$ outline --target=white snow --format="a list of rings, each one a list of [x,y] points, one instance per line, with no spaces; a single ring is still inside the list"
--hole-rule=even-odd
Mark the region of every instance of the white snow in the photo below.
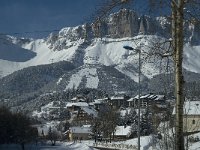
[[[70,81],[67,85],[65,89],[65,90],[74,88],[77,89],[81,82],[83,77],[86,77],[87,81],[86,83],[86,87],[91,88],[97,88],[98,86],[99,81],[96,68],[83,68],[75,74],[72,75],[70,79]]]
[[[49,121],[51,122],[47,122],[44,124],[37,126],[39,136],[40,134],[41,136],[43,131],[44,135],[48,135],[48,131],[51,126],[52,131],[53,130],[57,130],[56,131],[58,130],[55,128],[60,122],[61,121]]]
[[[200,101],[185,101],[184,104],[184,109],[183,107],[184,113],[184,114],[189,115],[200,115]],[[175,114],[175,109],[174,107],[173,114]]]
[[[59,79],[56,84],[59,85],[60,83],[63,79],[62,77],[60,78]]]
[[[73,57],[79,44],[78,41],[76,45],[67,49],[64,49],[60,51],[54,51],[49,48],[50,44],[49,46],[44,39],[39,39],[37,40],[29,42],[31,43],[25,44],[21,47],[28,50],[28,51],[32,51],[36,53],[36,56],[29,60],[24,62],[17,62],[4,60],[0,59],[0,72],[2,72],[0,75],[5,76],[17,70],[31,66],[35,66],[43,64],[48,64],[65,60],[67,61],[68,60],[70,61]],[[2,48],[2,46],[0,43],[0,48]],[[11,47],[12,49],[16,47]]]
[[[126,136],[129,136],[131,133],[131,126],[118,126],[114,129],[116,129],[115,134],[115,135],[119,135],[124,136],[122,135]]]
[[[81,107],[88,107],[88,103],[84,102],[79,102],[75,103],[67,103],[66,107],[78,106]]]
[[[31,145],[25,144],[25,149],[33,149],[52,150],[98,150],[94,148],[93,149],[94,140],[90,141],[92,140],[84,141],[83,139],[83,141],[75,143],[73,142],[56,142],[56,146],[51,146],[50,144],[46,145],[42,145],[38,144],[39,145]],[[141,150],[163,150],[163,148],[159,146],[159,143],[156,145],[154,138],[155,137],[151,135],[149,136],[141,136],[140,141],[141,146]],[[112,147],[115,145],[120,145],[120,147],[125,147],[120,150],[126,150],[126,146],[132,146],[131,150],[132,149],[137,149],[138,142],[138,138],[133,138],[135,139],[131,139],[123,141],[108,143],[107,144],[107,148],[111,148],[115,149],[117,147]],[[8,150],[19,149],[21,148],[20,145],[8,144],[10,145],[0,145],[0,149],[3,150]],[[192,143],[189,142],[189,145],[188,150],[199,150],[200,148],[200,141]],[[200,133],[189,136],[189,137],[193,136],[194,137],[200,137]],[[99,148],[100,147],[104,146],[105,148],[105,142],[104,144],[100,145],[100,143],[98,143]],[[154,145],[155,143],[155,146],[152,145]],[[120,149],[119,147],[118,148]]]
[[[123,110],[120,110],[120,115],[121,117],[125,117],[126,115],[130,113],[131,109],[132,108],[127,108]]]
[[[82,127],[76,126],[78,127],[71,127],[69,128],[70,132],[75,133],[87,133],[92,134],[91,129],[91,127],[87,127],[81,126]]]
[[[91,103],[95,104],[100,104],[105,103],[107,99],[103,98],[105,99],[94,99],[94,102]]]
[[[93,115],[91,116],[97,117],[97,111],[94,109],[93,108],[84,106],[85,107],[81,107],[81,109],[87,113],[89,115]]]
[[[123,48],[123,46],[127,45],[137,49],[140,45],[141,55],[141,60],[142,64],[141,69],[141,80],[145,76],[150,78],[157,74],[161,73],[164,68],[160,68],[160,65],[166,65],[166,60],[160,61],[160,59],[154,57],[146,59],[146,53],[150,50],[149,47],[153,47],[152,42],[162,41],[166,40],[164,39],[155,35],[141,35],[131,38],[127,38],[115,39],[107,38],[99,39],[97,38],[92,41],[92,44],[88,45],[85,49],[82,49],[83,54],[80,58],[87,67],[82,69],[73,76],[72,75],[71,80],[66,87],[66,89],[71,88],[75,85],[76,89],[79,85],[82,78],[86,76],[87,80],[86,87],[93,88],[98,88],[98,78],[96,70],[93,68],[89,68],[88,64],[90,65],[97,64],[109,66],[115,66],[116,69],[128,76],[136,82],[138,82],[138,54],[132,51],[129,51]],[[77,39],[77,41],[70,41],[68,38],[69,34],[75,36],[78,34],[77,31],[79,27],[72,28],[64,28],[59,32],[58,39],[53,45],[49,44],[46,39],[31,40],[31,42],[22,46],[23,48],[36,53],[36,56],[29,60],[24,62],[17,62],[5,60],[0,59],[0,75],[5,76],[15,71],[26,67],[39,65],[44,64],[48,64],[65,60],[66,61],[73,61],[74,57],[84,40],[82,39]],[[183,65],[185,69],[198,73],[200,73],[199,56],[200,58],[200,46],[194,46],[192,47],[187,43],[184,48],[184,60]],[[57,85],[63,79],[60,78],[57,83]],[[10,48],[16,48],[12,46],[15,44],[11,44]],[[2,44],[0,44],[0,48],[2,48]],[[60,47],[61,44],[61,49],[59,49]]]
[[[30,145],[26,145],[25,143],[25,149],[43,150],[98,150],[90,146],[93,144],[92,141],[82,141],[81,143],[65,142],[56,142],[56,145],[54,146],[49,145],[51,144],[45,145],[32,145],[34,144]],[[13,145],[9,144],[11,145],[0,145],[0,149],[2,150],[6,150],[21,149],[21,145],[17,145],[11,144]]]
[[[184,59],[183,64],[184,68],[188,70],[193,72],[200,73],[200,60],[199,62],[200,54],[200,46],[192,46],[192,47],[188,44],[186,44],[184,48]]]

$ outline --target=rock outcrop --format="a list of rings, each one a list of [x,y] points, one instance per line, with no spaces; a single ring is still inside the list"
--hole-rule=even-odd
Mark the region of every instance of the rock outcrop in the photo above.
[[[134,11],[126,9],[121,9],[119,12],[111,14],[109,17],[103,20],[98,20],[91,24],[87,23],[76,27],[70,27],[64,28],[57,34],[52,34],[48,37],[47,42],[50,46],[51,49],[56,50],[60,50],[69,48],[74,45],[77,40],[82,39],[85,41],[88,41],[96,37],[100,38],[105,37],[113,38],[117,38],[132,37],[140,34],[147,35],[159,35],[166,38],[170,38],[171,34],[171,26],[169,18],[165,17],[159,17],[155,18],[144,15],[140,16]],[[193,45],[199,44],[200,26],[199,24],[192,22],[194,23],[185,23],[185,35],[186,41],[191,43]]]

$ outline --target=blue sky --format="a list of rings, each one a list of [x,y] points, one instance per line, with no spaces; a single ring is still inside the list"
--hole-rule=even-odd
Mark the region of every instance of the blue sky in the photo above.
[[[32,31],[39,31],[59,29],[69,26],[75,26],[86,22],[90,15],[94,13],[95,9],[99,4],[102,0],[0,0],[0,33],[20,33]],[[37,37],[41,35],[37,33],[33,33],[24,35],[23,36],[33,37]],[[48,34],[46,33],[42,33],[43,36]]]
[[[88,21],[88,19],[95,11],[105,0],[0,0],[0,33],[12,34],[13,33],[22,33],[27,32],[59,30],[64,27],[74,26],[82,24]],[[148,0],[134,0],[134,4],[127,7],[133,9],[133,5],[136,11],[146,15],[148,7]],[[38,33],[20,34],[14,35],[17,36],[33,37],[35,38],[48,36],[49,32],[44,33],[40,33],[36,32]]]

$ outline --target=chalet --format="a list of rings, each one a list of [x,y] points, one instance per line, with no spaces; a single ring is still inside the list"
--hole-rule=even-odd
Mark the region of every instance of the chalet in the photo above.
[[[109,101],[109,105],[113,107],[114,108],[119,109],[121,107],[125,107],[125,109],[128,105],[128,104],[127,100],[131,97],[124,95],[122,96],[112,96]]]
[[[200,101],[186,101],[184,102],[184,106],[183,110],[184,108],[183,121],[183,129],[185,133],[189,133],[200,132]],[[174,106],[173,115],[175,115],[175,108]]]
[[[78,122],[80,124],[90,124],[92,120],[96,117],[97,117],[97,112],[94,108],[88,107],[80,107],[80,108],[77,114],[76,118],[74,118],[74,121]]]
[[[84,96],[80,95],[77,95],[77,96],[71,99],[71,103],[82,102],[86,102],[87,100]]]
[[[66,106],[69,111],[72,112],[78,111],[80,108],[81,107],[89,107],[88,103],[84,102],[76,102],[72,103],[67,103],[67,105]]]
[[[74,123],[79,124],[77,125],[83,124],[87,124],[91,122],[94,117],[97,117],[97,111],[92,107],[90,107],[88,103],[84,102],[79,102],[75,103],[68,103],[66,106],[71,113],[72,114]]]
[[[165,97],[166,96],[162,95],[147,94],[145,95],[140,96],[140,108],[147,108],[153,105],[158,104],[159,104],[159,106],[163,104],[165,104]],[[138,95],[133,98],[131,98],[127,100],[128,104],[129,107],[138,108],[138,103],[139,97]]]
[[[91,127],[87,126],[80,126],[82,127],[78,126],[74,126],[76,127],[71,127],[70,126],[68,135],[70,140],[71,141],[75,141],[80,140],[78,141],[82,140],[86,140],[90,139],[90,135],[92,134],[91,129]]]
[[[122,139],[128,139],[131,135],[131,126],[117,126],[115,129],[115,133],[114,134],[115,138]]]
[[[88,105],[92,105],[93,104],[93,107],[97,110],[99,110],[101,107],[105,107],[103,106],[108,102],[108,98],[103,98],[101,99],[95,99],[94,102],[92,102]]]

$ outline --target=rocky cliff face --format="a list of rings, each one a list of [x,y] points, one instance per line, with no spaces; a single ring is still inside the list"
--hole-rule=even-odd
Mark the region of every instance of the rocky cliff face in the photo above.
[[[139,34],[156,34],[160,30],[162,29],[159,23],[156,19],[151,18],[147,16],[143,16],[139,17],[137,13],[133,11],[125,9],[121,9],[120,11],[109,16],[106,21],[103,22],[97,21],[96,24],[93,24],[93,32],[97,34],[94,34],[102,37],[107,36],[105,37],[116,38],[130,37],[135,36]]]
[[[136,35],[137,35],[140,27],[139,26],[139,18],[137,14],[137,13],[134,12],[129,10],[123,9],[116,13],[111,15],[108,20],[108,31],[107,36],[111,37],[112,38],[129,37]]]
[[[163,17],[159,17],[155,18],[143,15],[144,16],[138,16],[138,14],[134,11],[126,9],[121,9],[119,12],[111,14],[109,17],[104,20],[97,20],[95,23],[89,24],[88,23],[80,26],[63,28],[58,34],[51,34],[47,39],[47,43],[50,44],[50,48],[54,50],[60,50],[69,48],[75,45],[78,39],[83,39],[83,41],[89,41],[96,37],[100,38],[104,37],[115,38],[132,37],[140,34],[149,35],[159,35],[166,38],[170,38],[170,33],[171,33],[170,29],[171,27],[169,18]],[[185,37],[187,42],[189,42],[193,45],[197,45],[200,43],[199,39],[200,31],[200,25],[194,22],[190,23],[185,23],[185,31],[186,35]]]

